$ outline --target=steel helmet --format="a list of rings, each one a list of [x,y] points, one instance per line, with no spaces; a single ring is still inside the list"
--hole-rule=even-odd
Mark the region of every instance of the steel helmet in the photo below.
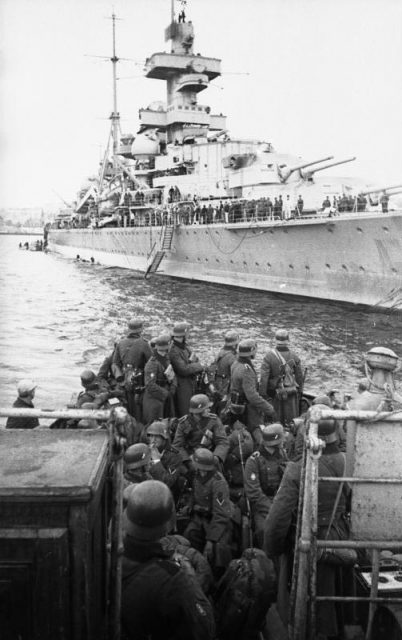
[[[171,339],[169,335],[165,334],[163,334],[155,338],[155,347],[159,348],[160,350],[164,350],[168,351]]]
[[[128,323],[128,329],[132,331],[141,331],[143,328],[143,320],[140,318],[132,318]]]
[[[282,344],[287,345],[289,341],[289,334],[287,330],[285,329],[278,329],[275,334],[275,340],[278,346]]]
[[[166,425],[161,421],[156,421],[149,425],[146,432],[148,436],[151,435],[159,436],[165,439],[166,441],[168,438],[168,434]]]
[[[203,394],[196,394],[190,398],[189,412],[195,414],[199,414],[210,407],[211,403],[207,395]]]
[[[192,457],[195,468],[200,470],[209,471],[216,469],[214,455],[211,451],[205,448],[199,448],[195,450],[195,451]]]
[[[284,429],[281,423],[275,423],[267,425],[261,425],[260,427],[264,443],[269,446],[279,446],[282,442],[284,438]]]
[[[336,432],[336,428],[337,424],[335,419],[329,418],[319,420],[318,425],[317,435],[318,435],[320,439],[324,440],[327,444],[336,442],[338,440]]]
[[[224,338],[224,342],[226,346],[237,345],[239,342],[239,335],[236,331],[232,330],[230,330],[225,334]]]
[[[175,325],[174,325],[172,333],[174,337],[185,337],[189,329],[190,324],[186,322],[182,322]]]
[[[95,379],[96,375],[93,371],[87,369],[83,371],[80,375],[80,376],[82,383],[88,384],[92,383]]]
[[[373,369],[381,369],[390,371],[394,371],[396,369],[398,362],[398,357],[393,350],[383,347],[374,347],[368,351],[365,355],[365,360],[369,367]]]
[[[144,443],[138,443],[128,447],[124,455],[124,461],[126,465],[126,469],[129,470],[136,469],[146,465],[150,461],[151,457],[150,451],[148,446]]]
[[[244,357],[249,357],[255,354],[256,352],[257,346],[256,342],[252,339],[247,339],[240,341],[238,345],[238,352],[239,356]]]
[[[157,540],[165,535],[168,531],[175,514],[174,500],[170,491],[166,484],[157,480],[146,480],[136,485],[129,493],[126,511],[126,533],[140,540]]]

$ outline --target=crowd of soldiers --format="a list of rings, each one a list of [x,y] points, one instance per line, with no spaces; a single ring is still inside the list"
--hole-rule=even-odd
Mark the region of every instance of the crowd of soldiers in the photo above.
[[[143,336],[143,321],[135,318],[129,322],[127,335],[116,343],[113,352],[105,359],[98,373],[86,369],[80,376],[83,389],[74,405],[78,408],[109,408],[128,445],[124,454],[124,547],[122,625],[127,638],[215,638],[211,598],[231,559],[238,557],[246,547],[259,547],[275,564],[279,579],[278,606],[283,620],[287,621],[290,566],[295,540],[295,524],[301,477],[301,461],[310,412],[302,403],[303,371],[299,357],[290,347],[289,333],[284,329],[276,330],[271,348],[264,355],[259,376],[254,365],[257,346],[253,339],[241,339],[234,329],[225,333],[223,346],[210,366],[201,363],[188,344],[189,325],[184,322],[175,325],[171,334],[165,333],[148,342]],[[367,377],[360,382],[356,397],[348,406],[359,409],[390,409],[392,402],[402,402],[395,389],[393,374],[398,358],[392,350],[380,347],[369,350],[366,359]],[[319,536],[331,539],[347,539],[350,490],[346,485],[340,497],[333,482],[319,486],[318,518]],[[345,448],[347,425],[332,419],[319,421],[318,436],[325,443],[319,469],[320,475],[342,477],[345,473]],[[318,594],[337,595],[336,572],[340,565],[353,565],[357,555],[349,549],[323,553],[317,569]],[[335,604],[319,601],[317,609],[317,626],[323,638],[336,637],[340,630]],[[33,382],[25,380],[20,383],[15,407],[32,407],[35,390]],[[311,404],[323,408],[346,408],[345,401],[334,393],[315,397]],[[8,418],[7,428],[39,426],[35,418]],[[103,428],[94,419],[51,425],[85,428]]]

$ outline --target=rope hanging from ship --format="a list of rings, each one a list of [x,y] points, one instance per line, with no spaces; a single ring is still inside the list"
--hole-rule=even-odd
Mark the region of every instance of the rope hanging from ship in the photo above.
[[[210,238],[215,247],[216,247],[221,254],[226,255],[230,255],[237,251],[245,240],[249,237],[255,237],[256,234],[249,234],[247,229],[244,235],[240,240],[239,242],[232,250],[228,251],[223,251],[219,245],[216,242],[211,232],[211,228],[210,225],[207,225],[207,230]],[[265,233],[265,231],[260,231],[259,235]]]

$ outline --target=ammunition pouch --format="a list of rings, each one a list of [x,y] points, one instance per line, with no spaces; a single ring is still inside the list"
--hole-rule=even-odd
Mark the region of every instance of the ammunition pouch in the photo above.
[[[247,400],[244,394],[240,392],[232,391],[231,390],[228,408],[231,413],[235,415],[241,415],[245,412]]]

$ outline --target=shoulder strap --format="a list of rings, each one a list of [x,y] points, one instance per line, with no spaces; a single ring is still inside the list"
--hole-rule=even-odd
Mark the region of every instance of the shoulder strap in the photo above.
[[[277,357],[282,365],[284,365],[286,364],[286,360],[285,359],[279,351],[275,349],[273,349],[273,352]]]

